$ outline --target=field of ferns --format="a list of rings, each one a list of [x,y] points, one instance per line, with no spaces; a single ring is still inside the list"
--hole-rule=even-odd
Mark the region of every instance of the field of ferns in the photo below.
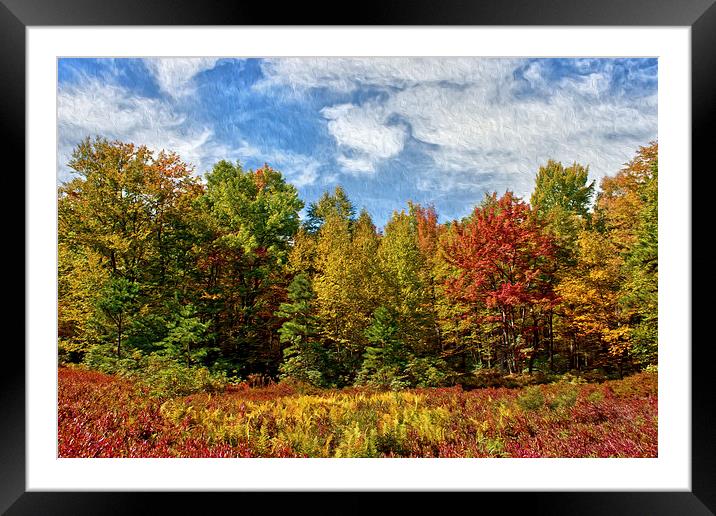
[[[155,397],[145,387],[130,380],[79,368],[60,368],[58,398],[58,457],[636,457],[657,457],[657,373],[641,373],[624,379],[595,384],[554,383],[517,389],[487,388],[464,391],[459,387],[422,389],[394,392],[380,392],[355,389],[306,391],[282,384],[261,388],[233,386],[221,392],[169,398]]]

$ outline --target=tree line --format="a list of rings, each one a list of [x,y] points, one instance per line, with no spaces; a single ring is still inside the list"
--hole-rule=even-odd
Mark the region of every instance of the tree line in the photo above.
[[[322,387],[357,385],[400,387],[452,384],[480,369],[509,373],[596,371],[618,376],[657,363],[657,142],[639,148],[624,168],[601,180],[598,191],[585,166],[549,161],[537,171],[529,203],[510,192],[489,194],[462,220],[439,222],[435,208],[412,203],[394,212],[382,231],[377,229],[366,209],[359,212],[340,186],[307,206],[305,219],[298,215],[305,206],[295,187],[269,166],[245,171],[238,162],[219,161],[201,180],[175,153],[151,151],[144,146],[98,138],[79,143],[68,166],[77,174],[58,188],[58,336],[60,361],[90,364],[138,362],[144,357],[159,357],[177,367],[206,370],[227,377],[290,378]]]

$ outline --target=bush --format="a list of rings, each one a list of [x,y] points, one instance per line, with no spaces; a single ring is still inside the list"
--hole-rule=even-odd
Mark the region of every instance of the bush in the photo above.
[[[369,368],[364,366],[359,373],[356,379],[355,385],[381,389],[400,390],[410,387],[410,382],[406,375],[396,366],[384,366],[376,368]]]
[[[143,360],[143,368],[126,371],[124,375],[133,377],[148,387],[152,395],[160,397],[169,397],[186,395],[202,391],[209,392],[222,390],[228,382],[225,376],[216,373],[212,374],[206,367],[191,367],[164,356],[154,353],[149,355]]]
[[[411,357],[407,364],[405,371],[409,379],[410,386],[417,387],[435,387],[444,385],[447,377],[445,371],[445,363],[440,359],[429,357],[425,358]]]
[[[510,374],[503,377],[502,380],[501,386],[512,388],[520,388],[548,383],[549,379],[546,374],[538,371],[532,374],[523,373],[519,374]]]
[[[589,383],[601,383],[609,379],[607,372],[602,369],[595,369],[584,372],[581,377]]]
[[[520,388],[549,383],[553,378],[539,371],[532,374],[522,373],[505,374],[500,369],[477,369],[470,375],[464,376],[456,381],[466,390],[478,388],[497,388],[501,387],[512,388]]]
[[[468,390],[476,388],[498,387],[503,386],[503,373],[497,369],[476,369],[472,375],[463,378],[460,382],[464,389]]]
[[[145,355],[136,349],[131,355],[120,358],[111,355],[106,346],[95,346],[86,354],[84,363],[87,367],[106,374],[112,374],[131,378],[148,388],[151,395],[159,397],[166,397],[186,395],[202,391],[214,391],[221,390],[229,383],[225,373],[221,371],[211,372],[206,367],[190,366],[173,358],[157,353]]]
[[[136,351],[129,356],[126,355],[120,359],[116,357],[113,344],[99,344],[91,347],[84,357],[83,364],[92,369],[107,374],[123,374],[141,367],[141,360],[143,356],[140,352]]]
[[[574,385],[587,384],[587,380],[572,371],[562,374],[558,379],[557,378],[558,383],[566,383]]]
[[[59,365],[74,364],[80,363],[86,351],[86,347],[84,344],[75,342],[70,340],[60,339],[58,341],[58,361]]]
[[[554,396],[548,403],[549,409],[553,411],[565,410],[573,407],[576,402],[578,394],[578,387],[574,387],[570,385],[566,385],[555,392]]]
[[[526,389],[522,395],[517,398],[517,402],[524,411],[536,411],[542,408],[545,402],[544,397],[540,388],[535,386]]]

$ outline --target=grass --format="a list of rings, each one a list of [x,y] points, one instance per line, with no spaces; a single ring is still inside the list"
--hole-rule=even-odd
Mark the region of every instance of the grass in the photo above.
[[[488,388],[466,392],[458,388],[420,389],[396,392],[378,392],[356,389],[301,392],[286,384],[256,389],[247,388],[161,399],[149,396],[148,389],[132,381],[82,369],[59,369],[58,445],[59,457],[657,457],[657,373],[642,373],[617,381],[583,385],[557,384],[533,386],[522,389]]]

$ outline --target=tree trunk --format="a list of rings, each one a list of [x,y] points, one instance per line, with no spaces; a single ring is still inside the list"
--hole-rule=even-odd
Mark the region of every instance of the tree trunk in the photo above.
[[[118,326],[117,347],[117,358],[121,358],[121,350],[122,328],[122,321],[121,314],[118,320]]]
[[[554,352],[553,329],[553,313],[550,309],[549,318],[549,355],[550,371],[554,373]]]
[[[533,367],[534,361],[536,357],[539,345],[539,329],[536,325],[533,331],[533,340],[532,351],[530,354],[528,365],[528,373],[531,375],[533,371]]]

